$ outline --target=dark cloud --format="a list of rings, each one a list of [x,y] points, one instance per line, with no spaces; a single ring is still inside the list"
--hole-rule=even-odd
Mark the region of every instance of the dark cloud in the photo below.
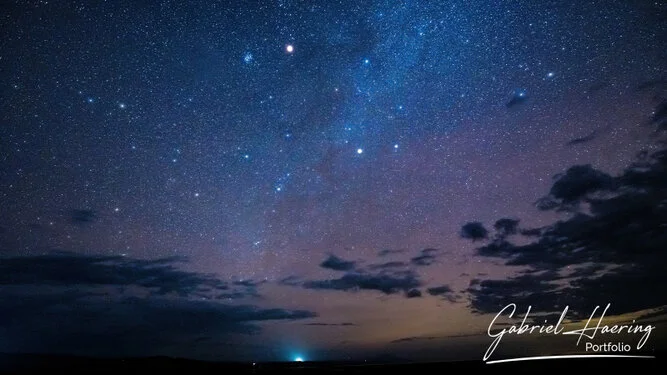
[[[438,339],[439,338],[434,336],[418,337],[414,336],[412,337],[407,337],[394,340],[389,343],[393,343],[391,344],[403,343],[419,341],[428,341],[436,339]]]
[[[450,287],[446,285],[428,288],[427,289],[427,293],[432,296],[438,296],[450,302],[456,302],[459,297]]]
[[[347,261],[340,258],[334,255],[329,255],[329,257],[320,264],[320,267],[334,270],[339,271],[347,271],[351,270],[355,268],[355,262],[351,261]]]
[[[534,237],[539,236],[542,234],[543,230],[542,228],[528,228],[526,229],[522,229],[520,230],[520,234],[523,236],[530,237]]]
[[[651,123],[657,126],[658,130],[667,130],[667,100],[663,100],[656,108],[651,119]]]
[[[405,252],[407,250],[401,249],[385,249],[378,252],[378,256],[384,257],[385,256],[396,254],[400,254]]]
[[[401,268],[405,267],[408,265],[404,262],[400,261],[390,261],[392,262],[388,262],[377,264],[372,264],[368,266],[368,269],[373,270],[380,270],[384,269]]]
[[[408,291],[405,293],[406,298],[417,298],[422,296],[422,292],[420,290],[416,289],[412,289]]]
[[[571,140],[566,143],[567,146],[572,146],[580,144],[587,143],[593,140],[597,137],[597,133],[598,132],[594,131],[589,134],[585,136],[577,138],[575,138]]]
[[[478,222],[470,222],[463,225],[460,232],[460,236],[463,238],[470,239],[474,241],[486,239],[488,235],[488,230],[484,227],[482,223]]]
[[[436,262],[436,255],[438,252],[438,250],[433,248],[427,248],[420,251],[419,255],[416,256],[410,259],[410,261],[413,265],[420,266],[427,266],[432,264]]]
[[[180,270],[176,267],[176,263],[184,260],[179,258],[167,258],[155,260],[140,260],[116,256],[90,256],[61,252],[51,254],[26,257],[21,256],[5,258],[0,263],[0,285],[40,285],[63,286],[106,286],[125,287],[134,286],[144,288],[158,294],[168,294],[173,293],[184,296],[200,292],[229,290],[230,286],[214,277]]]
[[[395,294],[401,292],[407,293],[412,289],[421,286],[422,284],[417,275],[413,271],[392,272],[382,271],[378,273],[372,273],[360,270],[347,273],[340,278],[324,280],[314,280],[302,282],[300,285],[304,288],[322,290],[334,290],[355,292],[361,290],[368,290],[377,291],[386,294]]]
[[[256,323],[264,321],[295,320],[316,317],[314,313],[301,310],[267,309],[247,305],[235,306],[205,301],[197,301],[162,298],[142,298],[132,297],[110,298],[106,295],[101,296],[56,294],[16,295],[2,291],[3,308],[0,314],[0,330],[14,338],[13,344],[4,341],[0,342],[0,351],[7,352],[21,351],[57,353],[61,352],[87,354],[113,353],[117,355],[158,354],[171,345],[177,345],[182,349],[189,340],[193,342],[202,332],[219,337],[235,334],[255,334],[261,329]]]
[[[497,232],[499,236],[503,237],[507,237],[507,236],[516,234],[518,229],[519,220],[510,218],[504,218],[497,220],[494,224],[494,228]]]
[[[661,88],[667,86],[667,79],[661,78],[657,78],[659,79],[654,79],[645,81],[641,83],[637,86],[637,90],[639,91],[646,90],[654,88]]]
[[[439,250],[434,248],[426,248],[420,251],[424,255],[433,255],[437,254]]]
[[[577,165],[571,167],[563,174],[555,176],[555,180],[548,195],[540,199],[537,204],[538,208],[542,210],[550,210],[556,208],[567,210],[576,208],[581,201],[589,198],[589,195],[593,193],[612,190],[613,186],[614,180],[610,175],[595,169],[590,165]]]
[[[224,338],[229,335],[258,333],[262,328],[256,323],[266,321],[297,320],[316,317],[315,312],[262,307],[245,304],[223,304],[214,299],[216,293],[236,293],[239,297],[247,295],[246,288],[255,288],[260,284],[249,281],[226,283],[210,276],[178,270],[174,265],[177,259],[141,260],[110,256],[89,256],[66,253],[57,253],[50,255],[3,258],[0,262],[0,298],[3,302],[0,311],[0,330],[13,340],[0,340],[0,352],[39,352],[100,355],[111,353],[132,356],[136,355],[183,354],[168,351],[170,347],[182,349],[191,343],[195,347],[205,344],[205,340],[196,340],[206,333],[206,337]]]
[[[603,82],[596,83],[590,86],[588,90],[589,93],[595,93],[601,90],[609,85],[609,82],[607,81],[601,81]]]
[[[477,255],[504,259],[506,265],[528,267],[532,271],[498,280],[473,280],[469,288],[472,310],[483,313],[497,313],[499,309],[510,303],[533,307],[534,311],[554,313],[569,305],[571,316],[586,317],[596,305],[612,304],[610,315],[648,309],[667,304],[667,273],[663,271],[667,260],[667,183],[667,149],[663,148],[657,152],[641,154],[637,161],[628,166],[620,175],[614,177],[587,166],[574,166],[556,179],[549,193],[550,206],[539,208],[560,211],[564,205],[568,206],[569,216],[544,227],[520,231],[530,235],[531,242],[518,245],[505,240],[493,240],[476,249]]]
[[[280,286],[281,285],[292,286],[300,286],[300,285],[303,281],[301,278],[295,275],[291,275],[284,278],[279,281]]]
[[[94,222],[97,218],[97,212],[93,210],[89,209],[73,209],[69,211],[69,216],[72,223],[77,224],[88,224]]]
[[[427,255],[424,254],[411,258],[411,263],[418,266],[427,266],[433,264],[435,261],[435,257],[431,255]]]

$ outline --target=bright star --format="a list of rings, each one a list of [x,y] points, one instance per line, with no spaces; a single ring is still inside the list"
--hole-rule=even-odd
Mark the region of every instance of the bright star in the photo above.
[[[394,149],[398,149],[399,147],[399,145],[398,144],[394,144],[393,148],[394,146]]]
[[[287,53],[293,53],[294,51],[294,46],[290,44],[287,44],[285,48]]]
[[[120,103],[119,106],[120,109],[125,109],[126,107],[127,106],[123,103]]]
[[[363,153],[363,149],[362,148],[358,148],[356,152],[358,153],[356,154],[361,154]]]
[[[363,60],[363,63],[366,65],[368,65],[370,62],[371,61],[367,58]]]
[[[247,64],[251,64],[249,63],[253,62],[253,57],[252,53],[248,52],[246,52],[243,57],[243,61]]]
[[[547,75],[548,78],[550,78],[554,77],[555,74],[553,72],[549,72]]]

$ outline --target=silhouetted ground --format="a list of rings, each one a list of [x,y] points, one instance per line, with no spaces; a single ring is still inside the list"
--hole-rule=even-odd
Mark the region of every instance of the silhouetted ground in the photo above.
[[[666,353],[658,353],[655,359],[562,359],[493,364],[486,364],[480,361],[470,361],[433,363],[371,364],[347,362],[261,363],[234,363],[210,362],[162,357],[115,359],[38,355],[0,355],[0,373],[5,374],[47,373],[74,374],[111,374],[145,372],[158,374],[162,371],[170,373],[205,374],[332,374],[382,374],[394,371],[401,373],[426,374],[442,374],[457,371],[480,371],[490,373],[530,373],[547,370],[551,373],[562,371],[574,371],[578,373],[601,374],[631,371],[637,375],[646,370],[659,370],[667,368]]]

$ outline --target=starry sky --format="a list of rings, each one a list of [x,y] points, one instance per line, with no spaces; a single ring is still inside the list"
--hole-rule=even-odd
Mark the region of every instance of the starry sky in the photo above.
[[[519,218],[523,228],[550,224],[563,213],[536,209],[535,202],[550,191],[554,176],[573,165],[589,165],[613,176],[623,171],[641,150],[657,150],[649,122],[664,91],[667,74],[666,5],[663,1],[289,1],[118,1],[25,1],[5,3],[0,20],[0,261],[3,300],[12,301],[0,326],[0,351],[51,352],[134,355],[163,355],[215,359],[341,359],[386,354],[411,358],[478,358],[485,352],[470,340],[487,329],[489,317],[471,309],[469,287],[474,280],[509,278],[517,269],[476,254],[477,238],[460,230],[465,223],[480,222],[492,228],[497,218]],[[50,320],[57,317],[64,322],[58,330]]]

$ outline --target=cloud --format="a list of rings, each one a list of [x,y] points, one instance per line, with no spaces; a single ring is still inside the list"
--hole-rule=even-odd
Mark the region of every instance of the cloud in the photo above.
[[[72,223],[81,225],[82,224],[88,224],[94,222],[97,218],[97,212],[93,210],[89,209],[71,209],[69,215],[70,215],[70,219]]]
[[[667,130],[667,100],[663,100],[656,108],[651,119],[651,123],[657,126],[658,130]]]
[[[580,144],[587,143],[593,140],[597,137],[597,133],[598,132],[594,131],[583,137],[577,138],[575,138],[571,140],[566,143],[567,146],[572,146]]]
[[[96,296],[77,294],[14,294],[2,291],[3,308],[0,314],[0,330],[14,338],[12,342],[0,341],[0,350],[4,352],[39,352],[102,355],[155,355],[161,353],[160,349],[175,345],[182,349],[190,343],[194,344],[201,333],[220,338],[235,334],[257,334],[261,329],[256,323],[266,321],[297,320],[315,317],[316,313],[300,310],[268,309],[245,305],[235,306],[205,301],[196,301],[177,299],[124,297],[110,299],[107,295]]]
[[[86,286],[104,286],[127,287],[132,286],[144,288],[158,294],[167,294],[174,293],[182,296],[186,296],[200,292],[229,290],[231,286],[211,276],[179,270],[175,264],[184,260],[179,258],[166,258],[155,260],[141,260],[117,256],[101,256],[95,255],[89,256],[64,252],[54,253],[50,254],[25,257],[21,256],[4,258],[0,264],[0,285],[17,285]]]
[[[667,86],[667,79],[663,78],[658,78],[656,79],[648,80],[643,82],[638,85],[637,86],[637,90],[639,91],[651,89],[656,88],[663,88]]]
[[[424,340],[428,341],[436,339],[438,339],[439,338],[435,336],[431,336],[419,337],[413,336],[411,337],[407,337],[394,340],[389,343],[393,343],[391,344],[403,343],[419,341],[424,341]]]
[[[417,266],[427,266],[432,264],[436,262],[436,257],[437,249],[428,248],[421,251],[420,250],[420,254],[410,259],[411,263]]]
[[[385,250],[381,250],[378,252],[378,256],[382,257],[391,255],[396,254],[400,254],[405,252],[405,250],[403,249],[383,249]]]
[[[196,340],[203,335],[220,339],[237,334],[254,334],[262,331],[259,322],[270,321],[291,321],[317,317],[316,312],[257,306],[246,304],[224,304],[214,299],[217,293],[235,293],[240,297],[249,295],[260,283],[246,281],[227,283],[208,275],[178,270],[174,265],[177,259],[140,260],[111,256],[90,256],[67,253],[56,253],[48,255],[3,258],[0,262],[0,300],[4,301],[0,314],[0,330],[13,340],[0,340],[0,352],[40,352],[97,355],[183,355],[183,352],[169,352],[170,348],[199,348],[209,340]]]
[[[494,228],[499,236],[504,238],[505,237],[516,234],[518,229],[519,220],[510,218],[504,218],[497,220],[494,224]]]
[[[548,195],[538,200],[537,207],[542,210],[550,210],[556,208],[564,210],[570,210],[577,207],[582,200],[587,200],[592,193],[604,191],[609,191],[613,189],[614,180],[610,175],[595,169],[590,165],[576,165],[571,167],[563,174],[555,176],[555,180]]]
[[[348,271],[354,269],[356,263],[352,261],[347,261],[340,258],[334,255],[329,255],[329,257],[320,264],[320,267],[334,270],[339,271]]]
[[[590,86],[588,90],[589,93],[595,93],[603,89],[608,86],[609,86],[609,81],[603,81],[599,82]]]
[[[397,268],[401,268],[406,266],[408,265],[404,262],[400,261],[390,261],[392,262],[388,262],[377,264],[372,264],[368,266],[368,269],[373,270],[379,270]]]
[[[474,241],[486,239],[488,235],[488,230],[484,227],[482,223],[478,222],[470,222],[463,225],[460,232],[460,236],[463,238],[470,239]]]
[[[421,291],[417,289],[422,283],[417,273],[407,268],[408,263],[400,261],[393,261],[365,266],[356,262],[349,261],[330,255],[320,264],[321,267],[346,272],[341,277],[322,280],[305,280],[297,276],[290,276],[281,280],[279,284],[317,290],[335,290],[349,292],[356,292],[361,290],[376,291],[387,295],[403,293],[406,298],[415,298],[421,296]],[[437,249],[429,248],[420,251],[420,255],[411,259],[411,264],[424,265],[429,264],[434,261]]]
[[[401,292],[406,293],[412,289],[421,286],[422,284],[417,275],[413,271],[371,273],[359,270],[347,273],[339,278],[334,279],[305,281],[300,284],[303,288],[322,290],[333,290],[353,292],[364,290],[377,291],[386,294],[395,294]]]
[[[422,297],[422,293],[420,290],[416,289],[412,289],[408,291],[405,293],[406,298],[417,298]]]
[[[433,287],[427,289],[427,293],[432,296],[438,296],[450,302],[456,302],[458,299],[458,297],[454,291],[450,287],[446,285],[441,286]]]
[[[439,250],[434,248],[426,248],[422,250],[421,249],[421,253],[425,255],[433,255],[437,254]]]
[[[303,325],[310,326],[327,326],[332,327],[330,326],[339,327],[356,326],[356,324],[347,322],[341,323],[322,323],[316,322],[314,323],[306,323]]]
[[[556,313],[569,306],[569,316],[587,317],[595,306],[612,303],[610,314],[619,314],[654,308],[666,304],[664,297],[667,293],[667,273],[663,272],[667,260],[667,172],[667,149],[664,142],[662,148],[652,153],[643,153],[619,175],[612,176],[588,166],[573,166],[555,180],[548,196],[550,206],[537,208],[560,211],[567,205],[569,215],[545,227],[520,230],[523,235],[529,234],[527,243],[515,244],[504,239],[495,239],[476,248],[476,255],[486,257],[503,259],[506,265],[527,267],[530,271],[499,279],[474,280],[468,289],[473,311],[481,313],[496,313],[509,302],[524,306],[532,305],[535,312]]]

